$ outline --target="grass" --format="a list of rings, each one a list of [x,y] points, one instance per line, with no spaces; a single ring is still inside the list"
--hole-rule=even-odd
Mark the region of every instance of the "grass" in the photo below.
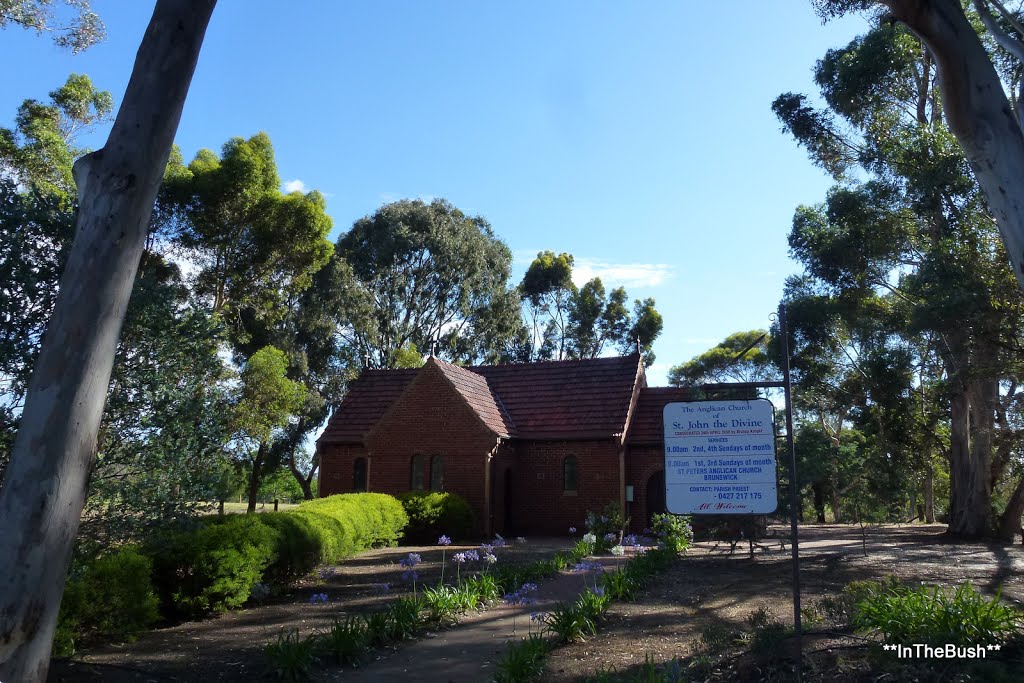
[[[224,508],[225,514],[245,514],[247,511],[248,503],[224,502]],[[257,504],[256,509],[256,513],[269,512],[274,512],[273,502],[261,503]],[[294,503],[282,503],[279,503],[279,511],[285,511],[298,508],[300,504]],[[218,503],[211,503],[211,507],[206,514],[218,514]]]

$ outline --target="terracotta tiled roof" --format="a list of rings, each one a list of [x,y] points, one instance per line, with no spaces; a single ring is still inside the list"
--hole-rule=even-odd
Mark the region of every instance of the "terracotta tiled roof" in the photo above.
[[[400,370],[364,370],[355,381],[351,383],[341,404],[332,416],[317,442],[334,443],[362,443],[365,436],[372,428],[420,371],[419,369],[402,369]]]
[[[661,444],[663,440],[663,410],[665,405],[671,402],[688,400],[691,396],[688,389],[669,387],[653,387],[642,389],[634,413],[628,437],[628,444]]]
[[[441,361],[432,357],[428,362],[435,364],[487,426],[500,436],[507,437],[514,435],[516,430],[513,422],[492,390],[484,376],[473,371]]]
[[[635,385],[646,386],[639,355],[622,357],[463,368],[431,359],[489,427],[502,436],[551,439],[608,438],[624,432]],[[349,391],[318,441],[326,443],[362,443],[365,436],[421,370],[366,370],[350,386]]]
[[[623,433],[634,388],[637,382],[645,382],[638,356],[632,356],[584,360],[473,367],[472,371],[484,376],[512,419],[520,437],[550,439],[610,436]]]

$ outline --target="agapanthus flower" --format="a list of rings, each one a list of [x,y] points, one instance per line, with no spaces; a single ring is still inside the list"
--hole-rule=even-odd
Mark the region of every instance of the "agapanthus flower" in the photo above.
[[[596,537],[593,533],[587,532],[581,539],[586,543],[591,544],[596,543]]]
[[[469,550],[465,552],[465,556],[467,560],[472,561],[479,561],[480,557],[478,552],[475,550]]]
[[[452,561],[457,564],[461,564],[465,562],[467,558],[465,552],[460,552],[453,555]]]
[[[638,545],[638,537],[634,534],[629,534],[624,537],[622,544],[626,546],[634,546]]]
[[[402,575],[402,580],[410,582],[414,582],[418,580],[418,573],[414,570],[410,569],[405,571]]]
[[[490,544],[485,543],[480,546],[480,550],[485,553],[489,553],[493,552],[494,546]]]
[[[492,553],[486,553],[483,558],[484,562],[489,565],[497,562],[497,556]]]
[[[311,595],[309,600],[310,604],[325,603],[328,601],[328,595],[325,593],[315,593]]]
[[[609,550],[615,556],[620,556],[624,555],[624,547],[620,545],[616,545]]]
[[[400,565],[406,567],[414,567],[421,562],[421,556],[416,553],[409,553],[407,557],[401,559],[399,562]]]
[[[542,612],[531,612],[531,621],[543,621],[546,615]]]
[[[603,538],[606,543],[612,543],[617,541],[618,536],[615,532],[610,532],[605,534]]]
[[[572,526],[574,527],[569,527],[569,533],[572,535],[574,535],[577,531],[576,527]]]
[[[438,545],[445,546],[449,546],[452,542],[450,538],[445,535],[441,535],[438,541]]]

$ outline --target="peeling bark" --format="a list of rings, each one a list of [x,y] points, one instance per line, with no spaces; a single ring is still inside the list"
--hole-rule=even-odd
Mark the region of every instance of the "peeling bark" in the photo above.
[[[39,682],[46,680],[53,635],[73,544],[78,528],[118,337],[144,245],[151,212],[215,0],[159,0],[138,52],[125,96],[105,147],[79,160],[74,167],[79,203],[75,236],[53,314],[28,389],[20,427],[0,494],[0,517],[4,526],[0,539],[0,681]]]

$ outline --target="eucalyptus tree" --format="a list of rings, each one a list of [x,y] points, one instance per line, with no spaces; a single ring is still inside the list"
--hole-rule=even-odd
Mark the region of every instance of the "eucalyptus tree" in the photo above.
[[[600,357],[610,346],[624,355],[643,350],[647,367],[654,361],[653,343],[663,330],[663,320],[654,299],[635,300],[632,312],[628,309],[628,294],[622,286],[607,293],[600,278],[594,278],[578,288],[572,280],[573,255],[565,253],[557,255],[550,251],[542,251],[532,262],[518,288],[526,311],[532,349],[530,360],[562,360]]]
[[[317,191],[282,194],[271,140],[264,132],[247,139],[234,138],[225,143],[219,156],[211,150],[200,150],[188,165],[184,164],[179,153],[172,154],[161,191],[157,225],[160,239],[167,241],[196,268],[192,284],[195,293],[213,313],[226,320],[233,343],[244,342],[244,317],[275,319],[284,314],[286,300],[309,287],[314,273],[326,264],[334,248],[326,238],[332,226],[323,195]]]
[[[706,383],[767,381],[777,379],[781,374],[771,354],[771,340],[766,330],[751,330],[732,334],[714,347],[685,363],[671,367],[668,376],[669,383],[674,386],[687,386]]]
[[[394,367],[402,349],[414,348],[420,353],[434,352],[456,361],[460,356],[477,357],[489,351],[462,344],[461,340],[479,333],[479,339],[491,338],[494,347],[500,347],[517,327],[518,314],[507,305],[512,254],[482,216],[469,216],[444,199],[437,199],[428,204],[418,200],[404,200],[384,205],[372,214],[360,219],[336,243],[336,254],[349,265],[356,309],[362,311],[352,323],[338,330],[347,345],[365,367]]]
[[[100,41],[105,37],[105,28],[99,17],[91,9],[89,0],[58,0],[58,5],[66,5],[67,9],[60,13],[54,11],[53,0],[0,0],[0,29],[13,24],[41,34],[48,33],[52,34],[54,43],[78,53]]]
[[[1006,345],[1017,337],[1023,302],[996,234],[986,201],[946,124],[936,64],[922,42],[901,26],[881,25],[842,49],[829,51],[814,72],[829,110],[814,110],[801,95],[785,94],[772,105],[784,126],[839,182],[821,206],[799,208],[794,219],[789,245],[823,295],[846,307],[883,296],[891,310],[903,309],[904,324],[895,331],[905,349],[928,348],[941,360],[950,411],[950,531],[970,537],[992,532],[992,439],[998,405],[1017,401]]]
[[[0,575],[6,577],[0,587],[0,679],[39,682],[46,678],[53,634],[66,574],[85,499],[88,474],[96,452],[98,432],[118,338],[146,238],[149,219],[215,0],[159,0],[137,55],[125,95],[104,148],[78,159],[73,169],[78,193],[75,235],[61,279],[58,296],[27,391],[20,424],[0,492],[0,518],[4,519],[5,533],[0,535]]]
[[[983,192],[1002,237],[1008,259],[1019,285],[1024,287],[1024,117],[1021,98],[1024,93],[1024,28],[1019,11],[1012,12],[999,0],[971,0],[972,14],[961,0],[813,0],[822,16],[829,17],[852,11],[876,8],[887,10],[883,20],[901,22],[912,31],[926,48],[927,61],[939,67],[928,87],[941,84],[945,123],[958,141]]]

